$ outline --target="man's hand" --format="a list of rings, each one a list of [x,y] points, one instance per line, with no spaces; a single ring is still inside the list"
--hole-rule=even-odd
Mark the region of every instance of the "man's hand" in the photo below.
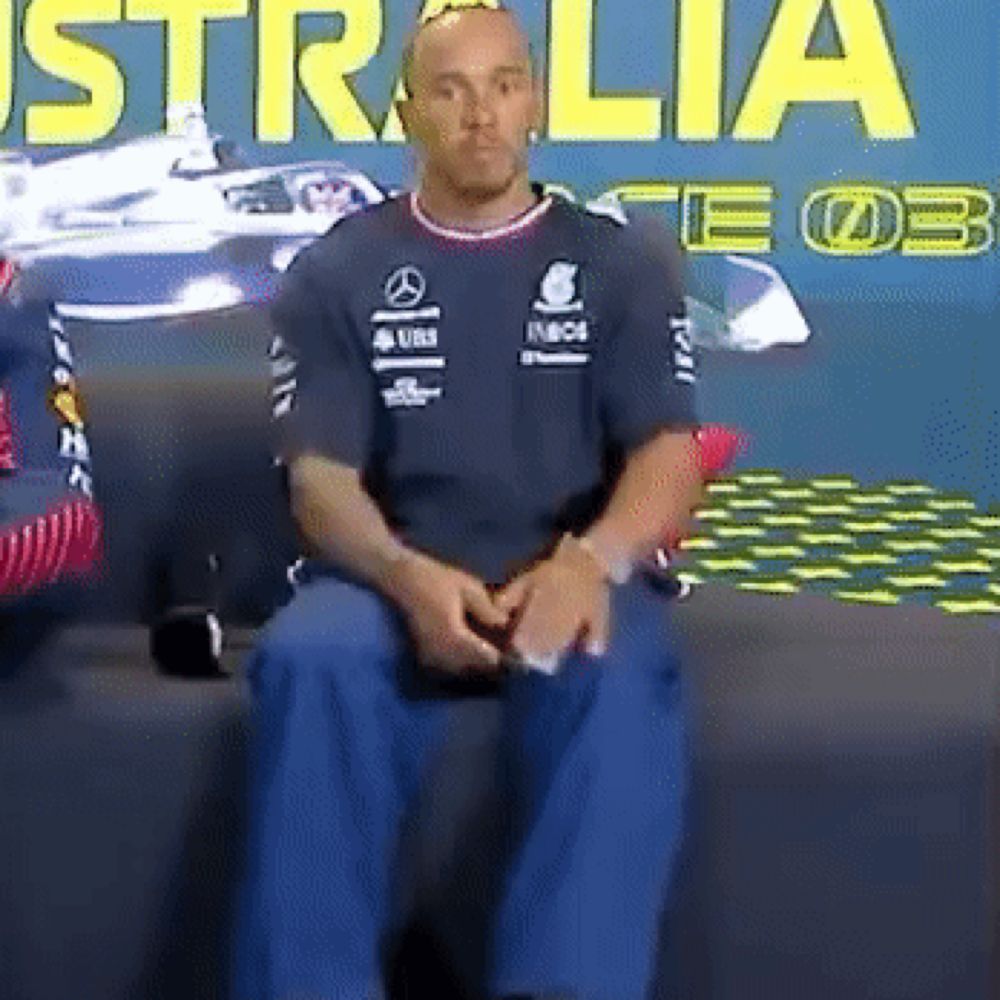
[[[420,553],[409,551],[395,564],[384,586],[385,595],[400,608],[407,620],[420,662],[426,667],[454,675],[476,672],[496,672],[500,666],[501,648],[475,632],[469,622],[469,617],[484,626],[484,630],[498,633],[507,627],[509,616],[497,607],[483,583],[468,573],[446,565]]]
[[[610,628],[610,595],[608,578],[595,554],[573,536],[565,536],[551,556],[515,579],[496,596],[496,604],[503,613],[515,616],[516,623],[509,644],[510,652],[527,663],[543,663],[558,658],[577,642],[582,643],[591,655],[603,655],[607,647]]]

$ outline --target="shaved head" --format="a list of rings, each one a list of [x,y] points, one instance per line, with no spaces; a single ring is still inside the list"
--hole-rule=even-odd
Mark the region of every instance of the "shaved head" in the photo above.
[[[502,4],[493,5],[468,3],[462,4],[448,5],[432,16],[423,20],[411,33],[404,48],[402,60],[401,77],[404,91],[408,97],[414,94],[416,64],[422,38],[435,26],[447,27],[465,14],[483,15],[508,19],[511,23],[516,33],[522,37],[524,44],[524,54],[531,69],[533,77],[535,73],[534,56],[530,43],[515,14]]]

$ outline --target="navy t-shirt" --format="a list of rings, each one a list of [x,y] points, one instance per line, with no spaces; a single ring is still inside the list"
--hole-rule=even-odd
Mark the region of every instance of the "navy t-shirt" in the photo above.
[[[583,531],[600,512],[625,454],[663,428],[694,426],[694,362],[675,256],[663,234],[628,225],[619,213],[605,206],[584,209],[556,196],[543,197],[533,209],[497,231],[473,233],[444,229],[425,217],[414,196],[402,196],[343,220],[294,260],[272,309],[274,409],[283,460],[308,451],[363,470],[365,483],[392,528],[409,544],[492,582],[502,583],[568,531]]]

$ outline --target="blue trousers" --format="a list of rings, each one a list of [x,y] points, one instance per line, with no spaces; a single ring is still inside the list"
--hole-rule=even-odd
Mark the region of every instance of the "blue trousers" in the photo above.
[[[420,670],[411,657],[404,625],[392,608],[371,591],[329,576],[309,582],[267,627],[248,665],[254,705],[249,838],[234,945],[234,1000],[364,1000],[379,996],[379,952],[392,920],[395,849],[404,820],[418,799],[431,757],[443,739],[450,700],[421,693]],[[680,675],[663,601],[640,581],[615,591],[613,636],[605,657],[571,654],[558,675],[513,674],[503,683],[500,745],[494,778],[509,825],[509,863],[500,875],[490,934],[490,995],[550,993],[580,1000],[643,1000],[652,974],[659,921],[679,843],[687,772]]]

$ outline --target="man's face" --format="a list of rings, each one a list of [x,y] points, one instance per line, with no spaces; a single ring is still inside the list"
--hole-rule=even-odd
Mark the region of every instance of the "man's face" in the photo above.
[[[424,27],[416,42],[410,84],[413,94],[399,107],[409,136],[420,150],[427,168],[447,180],[455,191],[470,199],[486,201],[505,193],[525,168],[529,132],[538,122],[539,104],[527,43],[512,16],[486,10],[472,9],[446,15]]]

